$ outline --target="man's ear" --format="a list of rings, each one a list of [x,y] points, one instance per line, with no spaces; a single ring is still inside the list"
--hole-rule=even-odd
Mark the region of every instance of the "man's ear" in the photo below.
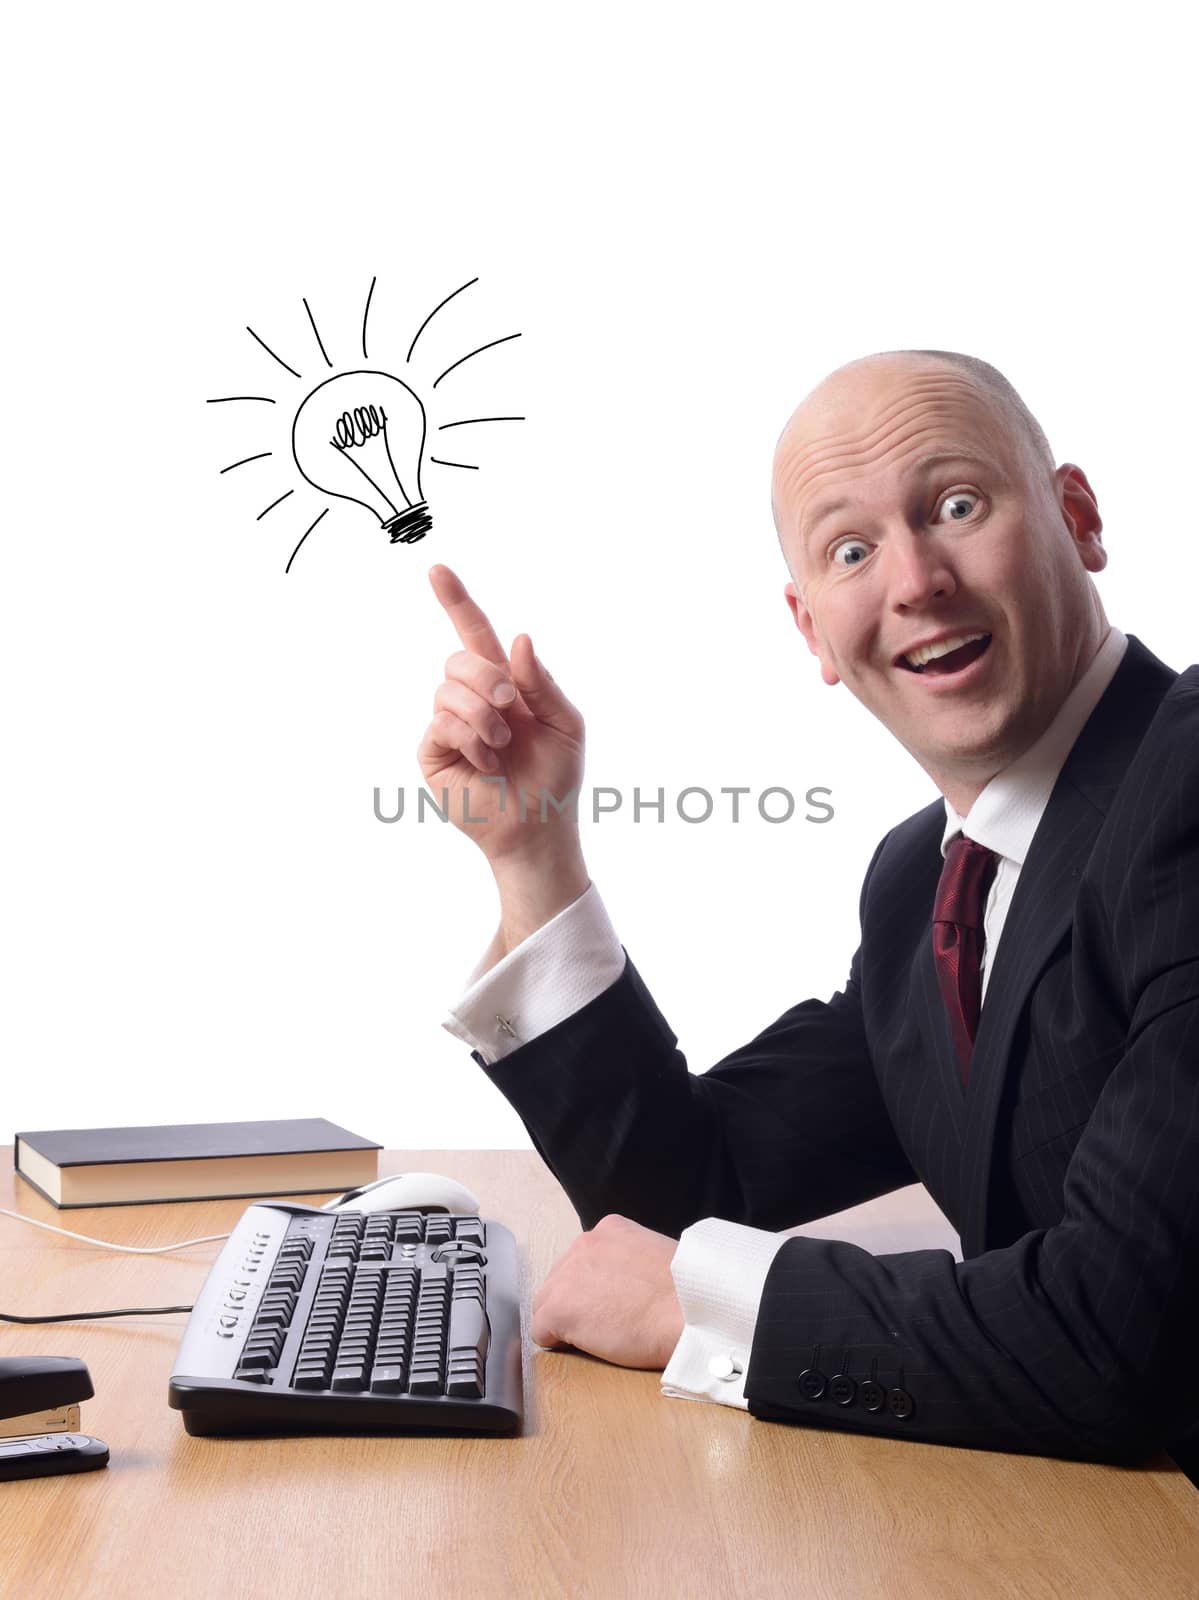
[[[1082,469],[1071,463],[1064,463],[1055,474],[1057,489],[1063,517],[1075,543],[1082,563],[1088,571],[1097,572],[1106,567],[1107,555],[1101,541],[1102,522],[1095,495]]]
[[[833,686],[840,682],[839,676],[825,661],[821,651],[818,635],[813,618],[803,602],[794,583],[790,580],[784,587],[784,595],[796,625],[802,634],[810,651],[820,659],[823,680],[828,686]]]

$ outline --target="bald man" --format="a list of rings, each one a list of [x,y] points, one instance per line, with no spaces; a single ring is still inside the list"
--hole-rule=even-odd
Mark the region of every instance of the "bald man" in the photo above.
[[[446,567],[430,578],[460,637],[418,754],[427,784],[452,791],[454,817],[486,855],[500,893],[500,927],[447,1023],[514,1106],[587,1229],[555,1266],[535,1299],[531,1336],[631,1366],[662,1369],[665,1394],[741,1406],[760,1418],[946,1444],[1127,1462],[1166,1446],[1191,1469],[1199,1424],[1199,1365],[1192,1357],[1199,1262],[1199,667],[1179,675],[1109,625],[1092,578],[1106,563],[1096,498],[1079,466],[1055,465],[1043,432],[1006,379],[987,363],[952,352],[898,351],[865,358],[833,372],[796,409],[777,444],[772,490],[790,613],[828,685],[845,684],[927,771],[943,798],[892,829],[877,848],[860,892],[861,942],[842,992],[797,1005],[706,1073],[693,1074],[606,916],[568,810],[534,826],[501,805],[502,787],[563,795],[582,786],[583,722],[520,634],[506,654],[484,615]],[[776,1232],[921,1180],[961,1235],[963,1262],[938,1249],[876,1256],[848,1244]]]

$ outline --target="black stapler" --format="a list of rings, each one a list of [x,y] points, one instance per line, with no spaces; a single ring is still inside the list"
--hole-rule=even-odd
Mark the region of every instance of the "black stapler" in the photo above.
[[[79,1402],[93,1396],[94,1390],[86,1364],[80,1359],[60,1357],[0,1358],[0,1480],[93,1470],[107,1465],[110,1451],[102,1441],[79,1433]]]

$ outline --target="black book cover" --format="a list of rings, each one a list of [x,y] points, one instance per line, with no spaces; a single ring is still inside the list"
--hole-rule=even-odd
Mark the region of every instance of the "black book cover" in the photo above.
[[[320,1118],[214,1123],[91,1129],[41,1130],[16,1134],[15,1162],[19,1171],[22,1142],[60,1168],[151,1161],[219,1159],[383,1148],[382,1146]]]

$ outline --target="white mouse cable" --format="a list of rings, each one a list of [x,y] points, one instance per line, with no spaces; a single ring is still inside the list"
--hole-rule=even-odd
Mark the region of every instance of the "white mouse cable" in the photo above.
[[[231,1236],[227,1234],[202,1237],[156,1247],[136,1247],[121,1245],[76,1233],[1,1207],[0,1214],[95,1246],[123,1253],[165,1253],[202,1243],[223,1241]],[[0,1322],[31,1324],[99,1319],[118,1316],[167,1314],[192,1311],[193,1306],[125,1308],[96,1312],[85,1312],[47,1316],[22,1316],[0,1312]]]
[[[229,1234],[199,1237],[171,1244],[153,1247],[134,1247],[101,1240],[65,1229],[1,1207],[0,1214],[99,1247],[123,1253],[165,1253],[203,1243],[222,1241],[229,1238]]]
[[[171,1252],[207,1242],[220,1242],[229,1238],[230,1234],[206,1236],[154,1247],[139,1247],[122,1245],[88,1236],[0,1207],[0,1214],[88,1244],[122,1253],[150,1254]],[[25,1324],[97,1319],[113,1316],[166,1314],[192,1311],[191,1305],[153,1308],[129,1308],[99,1312],[86,1312],[39,1317],[25,1317],[0,1312],[0,1321]],[[335,1202],[329,1202],[322,1209],[333,1209],[347,1200],[344,1194]],[[366,1186],[366,1190],[377,1188],[392,1181],[385,1179]],[[467,1190],[461,1190],[462,1196],[477,1204]],[[354,1198],[365,1190],[349,1191]],[[451,1181],[449,1188],[461,1188]]]

